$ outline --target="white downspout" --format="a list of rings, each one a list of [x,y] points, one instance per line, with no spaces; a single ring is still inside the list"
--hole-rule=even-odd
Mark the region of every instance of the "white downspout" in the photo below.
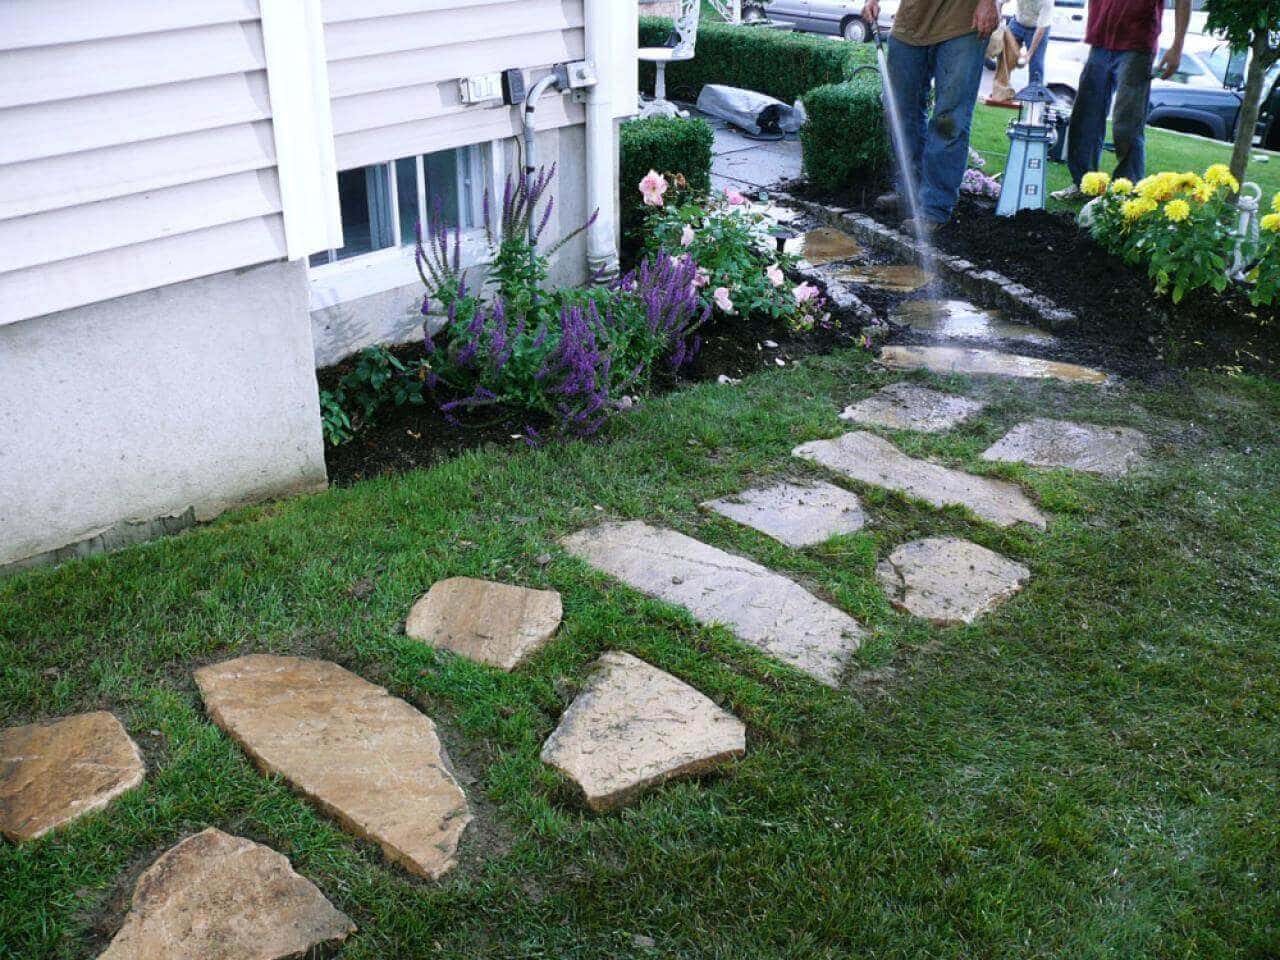
[[[599,282],[614,279],[619,273],[617,242],[618,218],[616,200],[616,141],[614,125],[615,73],[610,66],[615,57],[612,41],[617,26],[616,17],[635,5],[615,0],[585,0],[585,58],[595,65],[598,82],[587,90],[586,112],[586,204],[588,213],[599,210],[599,215],[586,234],[588,273]]]

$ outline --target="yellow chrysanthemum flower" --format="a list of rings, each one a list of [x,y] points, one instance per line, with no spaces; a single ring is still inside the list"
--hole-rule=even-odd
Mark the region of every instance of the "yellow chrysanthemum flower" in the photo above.
[[[1091,172],[1084,175],[1081,182],[1081,189],[1086,195],[1096,197],[1102,195],[1106,190],[1110,182],[1110,176],[1104,172]]]
[[[1239,191],[1239,183],[1226,164],[1214,164],[1207,169],[1203,179],[1215,187],[1226,187],[1233,193]]]
[[[1273,198],[1271,202],[1271,208],[1274,213],[1280,214],[1280,191]]]
[[[1280,212],[1275,212],[1264,216],[1261,221],[1261,226],[1263,230],[1275,233],[1280,233]]]
[[[1192,192],[1194,199],[1203,204],[1208,202],[1213,199],[1217,191],[1215,187],[1202,181]]]
[[[1180,176],[1174,173],[1165,172],[1146,177],[1136,186],[1136,191],[1141,197],[1158,202],[1162,202],[1173,197],[1179,188]]]
[[[1125,201],[1122,205],[1121,211],[1125,220],[1131,224],[1157,209],[1158,205],[1154,200],[1146,197],[1139,197]]]
[[[1180,223],[1184,221],[1189,217],[1191,210],[1190,206],[1185,200],[1179,199],[1175,199],[1168,202],[1164,209],[1164,214],[1167,219],[1174,223]]]
[[[1132,193],[1134,186],[1133,182],[1126,178],[1117,178],[1111,185],[1111,191],[1116,194],[1125,195]],[[1276,198],[1280,201],[1280,195]]]

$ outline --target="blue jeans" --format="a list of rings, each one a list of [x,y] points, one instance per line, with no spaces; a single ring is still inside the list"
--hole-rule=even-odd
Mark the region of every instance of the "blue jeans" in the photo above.
[[[982,72],[986,41],[975,32],[931,46],[914,46],[890,37],[888,59],[889,81],[901,114],[905,154],[919,188],[918,193],[924,219],[937,223],[947,222],[955,206],[967,161],[971,123]],[[933,117],[928,116],[928,99],[931,83],[936,91]]]
[[[1050,35],[1050,30],[1046,28],[1045,34],[1039,46],[1029,61],[1029,83],[1034,84],[1043,84],[1044,80],[1045,61]],[[1037,28],[1024,26],[1017,21],[1016,17],[1009,17],[1007,25],[1010,32],[1024,48],[1029,50],[1034,38]]]
[[[1154,53],[1145,51],[1117,51],[1093,47],[1082,70],[1069,128],[1068,167],[1077,186],[1085,174],[1099,169],[1108,116],[1114,96],[1113,135],[1117,157],[1114,175],[1136,181],[1145,176],[1145,127],[1148,110]]]

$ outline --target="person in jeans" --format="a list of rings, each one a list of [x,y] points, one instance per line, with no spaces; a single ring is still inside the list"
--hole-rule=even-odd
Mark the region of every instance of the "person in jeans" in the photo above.
[[[1068,133],[1068,165],[1074,185],[1052,195],[1059,200],[1078,200],[1084,197],[1079,184],[1086,173],[1099,170],[1108,114],[1114,97],[1112,123],[1117,159],[1114,176],[1136,181],[1145,177],[1145,130],[1153,63],[1161,29],[1164,0],[1090,0],[1086,40],[1092,49],[1082,70]],[[1191,0],[1176,0],[1175,37],[1155,72],[1164,80],[1178,71],[1191,11]]]
[[[1015,14],[1007,18],[1004,45],[997,68],[992,90],[992,101],[1011,101],[1015,92],[1008,81],[1013,68],[1029,65],[1029,84],[1044,84],[1045,61],[1055,0],[1017,0]]]
[[[902,0],[888,44],[889,83],[902,115],[904,150],[918,189],[922,223],[907,226],[926,230],[946,222],[953,212],[967,163],[971,122],[981,79],[987,40],[999,24],[999,10],[996,0]],[[871,24],[878,22],[880,0],[867,0],[862,15]],[[932,118],[927,111],[931,84],[936,94]]]

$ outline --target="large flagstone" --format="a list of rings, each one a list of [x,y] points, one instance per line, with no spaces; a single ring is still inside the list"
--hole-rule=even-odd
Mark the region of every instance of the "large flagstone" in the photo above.
[[[635,521],[605,524],[576,533],[561,541],[568,552],[637,590],[683,608],[701,622],[725,624],[740,640],[830,685],[836,685],[852,653],[859,647],[862,630],[853,618],[817,598],[792,581],[748,559],[728,553],[678,533]]]
[[[860,431],[845,434],[835,439],[809,442],[794,449],[793,455],[815,462],[855,480],[889,489],[940,507],[961,506],[986,521],[1005,528],[1022,521],[1044,529],[1047,525],[1046,518],[1016,485],[1004,481],[977,476],[930,462],[909,457],[888,441],[869,433]]]
[[[700,504],[703,508],[713,511],[768,535],[791,547],[800,548],[820,543],[834,536],[856,532],[866,524],[866,516],[856,495],[832,484],[820,482],[805,484],[783,483],[764,488],[748,490],[738,494]]]
[[[446,766],[444,751],[432,721],[407,703],[331,662],[294,657],[251,655],[196,670],[195,678],[212,720],[240,744],[261,770],[279,775],[353,833],[377,843],[388,858],[427,879],[436,879],[454,866],[457,844],[471,817],[464,793]]]
[[[1037,419],[1018,425],[982,454],[989,461],[1020,462],[1039,467],[1058,467],[1118,477],[1143,464],[1149,445],[1146,435],[1134,429],[1123,427],[1106,427],[1045,419]]]
[[[879,359],[882,364],[894,369],[926,369],[939,373],[955,373],[975,375],[991,375],[1035,379],[1054,379],[1069,382],[1100,384],[1108,382],[1108,376],[1101,371],[1072,364],[1004,353],[999,351],[984,349],[938,346],[892,345],[883,348]]]
[[[350,919],[334,907],[314,884],[296,873],[285,856],[263,845],[210,828],[188,838],[166,851],[142,874],[135,887],[131,907],[122,927],[98,960],[279,960],[307,956],[320,945],[339,943],[356,929]]]
[[[113,799],[142,782],[146,770],[139,750],[116,717],[105,710],[0,730],[0,834],[15,842],[35,839],[86,814],[106,807]]]
[[[541,752],[542,760],[570,777],[581,789],[588,807],[600,812],[623,805],[644,789],[673,778],[701,772],[745,753],[745,728],[740,720],[723,710],[691,686],[629,654],[615,651],[601,656],[583,691],[575,698]]]
[[[867,425],[929,433],[949,430],[979,413],[986,406],[982,402],[933,390],[904,382],[897,382],[888,385],[860,402],[846,407],[839,419]]]

